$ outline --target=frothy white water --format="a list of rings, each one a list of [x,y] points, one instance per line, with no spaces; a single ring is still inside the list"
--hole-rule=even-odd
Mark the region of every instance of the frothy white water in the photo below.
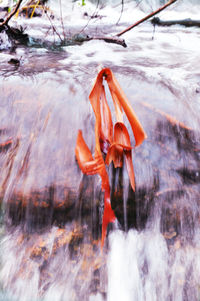
[[[199,244],[195,246],[189,245],[181,246],[179,240],[173,246],[168,247],[164,238],[159,232],[149,231],[147,230],[141,233],[131,230],[126,235],[120,231],[110,234],[110,249],[108,265],[108,301],[120,301],[122,300],[127,301],[136,300],[140,301],[171,300],[175,301],[192,300],[198,300],[200,296],[199,288],[200,278],[200,259]],[[199,239],[199,234],[196,235]]]
[[[30,250],[19,244],[19,240],[23,238],[19,232],[12,233],[12,236],[5,236],[1,243],[1,250],[3,250],[3,254],[1,254],[1,263],[0,280],[4,290],[12,292],[12,300],[29,301],[43,300],[44,301],[78,300],[74,288],[78,277],[80,277],[79,290],[78,294],[85,292],[85,298],[82,300],[97,301],[101,301],[105,300],[110,301],[130,301],[134,300],[141,301],[147,301],[165,300],[177,301],[190,300],[194,301],[199,300],[200,294],[199,288],[200,282],[200,254],[199,233],[196,234],[196,245],[187,244],[183,245],[177,240],[172,246],[168,246],[162,234],[155,231],[146,230],[140,233],[134,230],[131,230],[126,234],[120,231],[113,232],[109,237],[110,250],[108,256],[107,265],[108,279],[107,296],[105,299],[101,293],[88,295],[87,289],[93,272],[87,271],[87,278],[81,279],[80,272],[84,263],[85,257],[83,256],[75,266],[73,262],[69,257],[68,250],[54,258],[49,269],[43,286],[41,288],[41,273],[39,264],[39,260],[31,260],[27,256],[31,254]],[[51,233],[51,238],[48,243],[53,244],[55,237],[56,229],[54,228]],[[9,300],[8,295],[0,296],[0,300]],[[44,287],[45,291],[41,300],[40,298],[41,292]]]

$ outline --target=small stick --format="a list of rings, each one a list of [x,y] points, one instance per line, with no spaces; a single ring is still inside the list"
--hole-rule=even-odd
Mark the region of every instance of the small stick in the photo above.
[[[61,26],[62,24],[63,35],[64,41],[66,38],[65,32],[63,19],[62,12],[62,0],[59,0],[60,10]]]
[[[53,33],[56,33],[59,38],[62,44],[63,40],[64,39],[62,39],[60,34],[59,33],[56,29],[55,26],[54,26],[52,21],[50,17],[47,12],[47,10],[46,12],[43,8],[43,10],[45,13],[52,27]]]
[[[153,16],[159,13],[166,8],[177,1],[178,0],[171,0],[164,5],[155,11],[151,13],[135,23],[124,30],[116,35],[118,37],[135,27],[147,20]]]
[[[121,3],[121,10],[119,18],[116,24],[118,24],[122,16],[124,8],[124,0],[122,0]]]
[[[96,7],[92,15],[89,20],[88,20],[86,25],[83,27],[79,33],[79,34],[83,32],[87,27],[92,18],[93,17],[94,17],[98,8],[100,0],[98,0],[97,3]]]

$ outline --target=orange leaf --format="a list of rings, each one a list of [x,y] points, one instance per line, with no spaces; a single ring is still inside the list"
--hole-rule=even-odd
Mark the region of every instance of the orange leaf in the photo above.
[[[98,173],[102,166],[101,158],[97,158],[94,160],[90,151],[88,147],[83,138],[81,129],[80,131],[79,129],[78,133],[75,151],[76,158],[78,162],[80,168],[84,174],[91,175]]]
[[[106,78],[111,94],[116,96],[116,97],[123,108],[124,111],[130,123],[135,139],[135,146],[136,146],[140,145],[147,136],[134,111],[126,96],[120,86],[110,69],[106,68],[101,71],[102,73],[106,75]],[[117,120],[120,121],[122,120]]]
[[[103,76],[100,76],[100,72],[97,77],[94,85],[90,93],[89,98],[91,104],[95,114],[96,119],[99,120],[100,120],[100,103],[99,101],[103,91],[103,83],[102,85],[103,80]]]
[[[110,164],[112,160],[113,160],[115,168],[118,167],[122,167],[123,163],[123,152],[125,155],[125,160],[129,177],[132,188],[135,192],[135,181],[133,165],[132,158],[132,154],[131,152],[132,150],[130,138],[128,131],[126,127],[123,123],[118,122],[115,124],[114,131],[114,142],[111,146],[109,150],[105,160],[106,164]]]
[[[83,138],[81,130],[78,133],[76,148],[75,152],[78,163],[83,173],[90,174],[99,174],[102,180],[102,189],[104,192],[104,210],[102,226],[102,247],[104,242],[106,234],[108,223],[113,222],[116,218],[111,206],[110,199],[110,188],[108,175],[101,151],[107,153],[106,162],[110,163],[113,159],[115,167],[121,167],[123,163],[123,152],[124,150],[127,168],[132,188],[135,190],[134,173],[131,154],[132,149],[128,132],[123,122],[123,109],[131,125],[135,139],[135,146],[140,145],[146,137],[146,135],[129,102],[110,69],[106,68],[99,72],[94,85],[89,96],[90,102],[96,117],[95,128],[95,156],[93,157],[88,147]],[[107,81],[114,104],[117,120],[114,131],[114,143],[113,140],[113,127],[111,113],[106,98],[103,83],[103,76]]]
[[[114,130],[114,141],[119,144],[124,145],[124,148],[128,147],[126,148],[130,149],[131,148],[132,150],[130,138],[128,131],[126,127],[123,123],[119,122],[118,121],[115,125]]]
[[[102,226],[102,236],[101,245],[103,248],[105,238],[106,236],[107,228],[108,224],[115,221],[116,219],[115,215],[111,207],[110,200],[110,190],[109,192],[107,191],[104,196],[104,210]]]
[[[105,162],[108,166],[113,160],[114,166],[115,168],[124,166],[123,165],[123,146],[118,144],[119,143],[113,143],[109,149],[105,160]]]
[[[130,181],[132,189],[133,189],[134,192],[135,190],[135,178],[133,164],[132,159],[132,155],[131,151],[126,150],[124,151],[125,153],[125,157],[126,165]]]
[[[130,181],[133,191],[135,191],[135,179],[133,166],[132,157],[132,150],[130,138],[128,131],[126,127],[123,123],[118,122],[118,123],[115,124],[114,133],[114,141],[118,142],[119,144],[123,145],[124,152],[125,154],[125,159],[128,173]]]
[[[100,137],[100,143],[101,149],[104,153],[108,153],[107,152],[113,139],[113,126],[111,112],[106,99],[105,90],[103,85],[103,87],[102,92],[100,98],[100,112],[101,118]]]
[[[79,129],[78,133],[76,145],[75,154],[79,164],[80,162],[81,164],[85,162],[92,161],[93,159],[92,155],[84,139],[83,138],[81,129],[80,131]]]
[[[104,242],[107,230],[107,227],[109,223],[114,221],[116,218],[114,213],[111,207],[110,200],[110,189],[109,180],[104,161],[102,155],[97,152],[96,155],[95,159],[93,159],[92,155],[88,147],[83,138],[82,133],[79,129],[77,140],[75,152],[76,158],[78,162],[79,166],[83,173],[90,175],[94,174],[99,173],[100,176],[102,180],[102,189],[104,192],[104,210],[102,226],[102,241],[101,246],[103,247]],[[95,133],[97,129],[97,128],[96,124],[95,127]]]

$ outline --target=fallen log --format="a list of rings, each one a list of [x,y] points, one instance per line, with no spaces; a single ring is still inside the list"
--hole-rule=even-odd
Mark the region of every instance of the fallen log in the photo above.
[[[111,43],[120,45],[124,47],[125,49],[127,46],[124,39],[120,39],[116,37],[109,37],[103,36],[105,37],[89,37],[88,41],[89,40],[102,40],[106,42],[107,43]]]
[[[189,18],[181,20],[174,20],[164,21],[159,19],[161,18],[157,17],[154,17],[151,21],[152,24],[155,25],[162,26],[166,26],[181,25],[187,27],[200,27],[200,20],[193,20]]]
[[[124,39],[122,39],[116,36],[115,37],[101,36],[91,36],[83,34],[76,34],[70,38],[65,40],[67,41],[64,41],[64,44],[74,44],[81,43],[93,40],[101,40],[106,42],[107,43],[111,43],[120,45],[126,48],[127,46]]]

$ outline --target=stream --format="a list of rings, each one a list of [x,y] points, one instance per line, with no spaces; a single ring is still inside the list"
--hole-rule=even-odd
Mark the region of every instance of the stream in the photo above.
[[[101,2],[85,0],[86,5],[81,7],[81,1],[67,1],[62,3],[62,25],[59,1],[51,0],[49,6],[53,16],[50,22],[45,16],[32,18],[19,17],[12,20],[10,24],[24,27],[29,37],[28,43],[12,43],[7,36],[1,33],[0,56],[0,202],[0,301],[195,301],[200,300],[200,133],[200,62],[199,58],[200,40],[200,28],[187,28],[177,25],[169,27],[155,27],[148,21],[122,35],[127,47],[96,40],[74,43],[73,38],[69,42],[61,43],[58,34],[52,30],[52,24],[63,38],[63,31],[69,39],[75,34],[97,36],[107,35],[112,36],[168,1],[147,0],[139,1],[125,1],[122,17],[120,1]],[[112,206],[117,218],[116,225],[110,225],[103,252],[100,247],[103,194],[101,190],[101,180],[98,175],[90,176],[83,175],[75,159],[75,148],[78,130],[81,129],[88,146],[94,152],[95,145],[94,116],[88,97],[97,74],[104,66],[111,69],[130,102],[147,134],[147,139],[138,147],[133,149],[132,153],[136,185],[135,193],[131,190],[126,169],[113,173],[112,165],[108,167],[111,185],[120,185],[120,192],[117,198],[111,198]],[[183,0],[174,4],[158,15],[162,20],[189,19],[200,20],[200,4],[196,1]],[[127,119],[125,125],[130,129]],[[134,144],[133,134],[130,141]],[[114,121],[114,109],[111,105]]]

